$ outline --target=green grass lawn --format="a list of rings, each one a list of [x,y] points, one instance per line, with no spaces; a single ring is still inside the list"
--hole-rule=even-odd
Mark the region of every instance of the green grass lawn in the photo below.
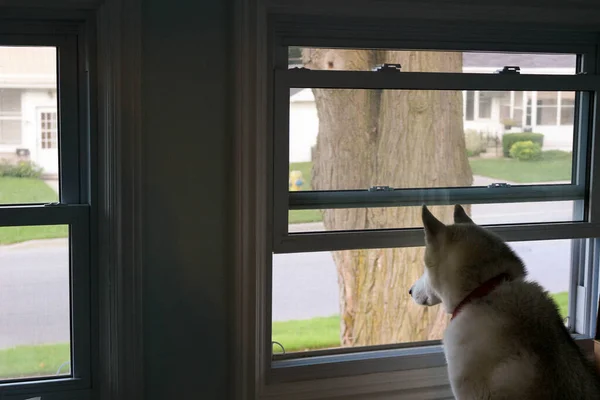
[[[61,365],[65,362],[70,360],[70,347],[68,343],[61,344],[30,346],[19,346],[12,348],[0,350],[0,378],[5,379],[15,379],[29,377],[33,377],[55,375]],[[61,374],[70,374],[70,365],[67,364],[61,368]]]
[[[322,220],[322,212],[319,210],[291,210],[289,213],[289,219],[290,223],[299,223],[318,222]],[[290,163],[290,171],[294,170],[298,170],[302,172],[304,183],[301,187],[301,190],[312,190],[311,184],[312,168],[312,162],[303,162],[299,163]]]
[[[314,318],[305,320],[295,320],[289,321],[273,322],[272,327],[272,340],[281,343],[285,348],[286,352],[293,352],[340,347],[340,341],[339,337],[340,327],[340,321],[339,316],[335,316]],[[562,292],[552,295],[559,308],[560,313],[564,320],[568,314],[568,292]],[[282,352],[281,347],[275,344],[272,351],[277,354]]]
[[[42,180],[31,178],[0,177],[0,204],[15,204],[46,203],[59,201],[57,193]],[[58,226],[28,226],[6,227],[0,228],[0,244],[11,244],[30,240],[66,237],[68,236],[68,226],[64,225]]]
[[[58,202],[58,194],[47,184],[43,180],[31,178],[0,177],[0,204],[15,204],[38,203]]]
[[[563,181],[571,179],[571,167],[572,163],[570,157],[556,159],[535,161],[521,161],[513,159],[503,158],[497,158],[485,159],[477,158],[469,159],[473,174],[518,183],[548,182],[555,181]]]

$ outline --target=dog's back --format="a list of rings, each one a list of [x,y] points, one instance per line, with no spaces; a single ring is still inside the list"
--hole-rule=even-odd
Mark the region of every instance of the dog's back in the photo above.
[[[434,305],[440,302],[453,317],[444,335],[444,350],[447,360],[449,377],[456,399],[485,400],[516,399],[539,400],[600,399],[600,379],[590,363],[584,356],[562,322],[557,306],[540,285],[525,280],[526,273],[522,262],[500,238],[475,224],[458,205],[455,209],[455,224],[447,226],[440,222],[424,206],[423,219],[426,234],[425,273],[409,291],[418,304]]]
[[[555,304],[539,285],[519,279],[503,284],[483,299],[474,301],[452,321],[444,336],[450,376],[456,373],[455,379],[465,381],[463,398],[488,399],[600,399],[600,381],[591,364],[583,355],[562,322]],[[479,387],[478,382],[488,382],[487,389]],[[482,390],[481,396],[476,395],[478,390]]]

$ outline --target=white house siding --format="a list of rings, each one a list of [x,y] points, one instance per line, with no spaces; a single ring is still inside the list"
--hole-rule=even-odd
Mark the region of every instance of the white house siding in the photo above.
[[[300,162],[311,161],[311,149],[316,143],[319,123],[313,95],[311,90],[306,89],[298,93],[290,98],[291,103],[290,116],[290,148],[289,152],[290,162]]]

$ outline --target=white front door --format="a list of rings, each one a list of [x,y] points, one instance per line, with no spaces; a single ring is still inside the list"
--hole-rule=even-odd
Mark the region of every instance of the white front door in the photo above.
[[[58,136],[57,113],[57,108],[39,108],[37,122],[37,156],[34,162],[43,168],[43,174],[58,174]]]

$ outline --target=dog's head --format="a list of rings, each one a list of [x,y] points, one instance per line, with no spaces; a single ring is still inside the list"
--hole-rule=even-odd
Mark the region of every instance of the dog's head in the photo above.
[[[452,312],[464,297],[484,282],[502,273],[506,273],[513,279],[525,276],[525,270],[522,262],[506,244],[498,237],[475,224],[460,205],[456,205],[454,211],[454,225],[446,225],[433,216],[426,206],[423,206],[422,213],[426,245],[424,261],[425,269],[424,273],[410,289],[410,293],[416,303],[429,306],[443,303],[447,312]]]

